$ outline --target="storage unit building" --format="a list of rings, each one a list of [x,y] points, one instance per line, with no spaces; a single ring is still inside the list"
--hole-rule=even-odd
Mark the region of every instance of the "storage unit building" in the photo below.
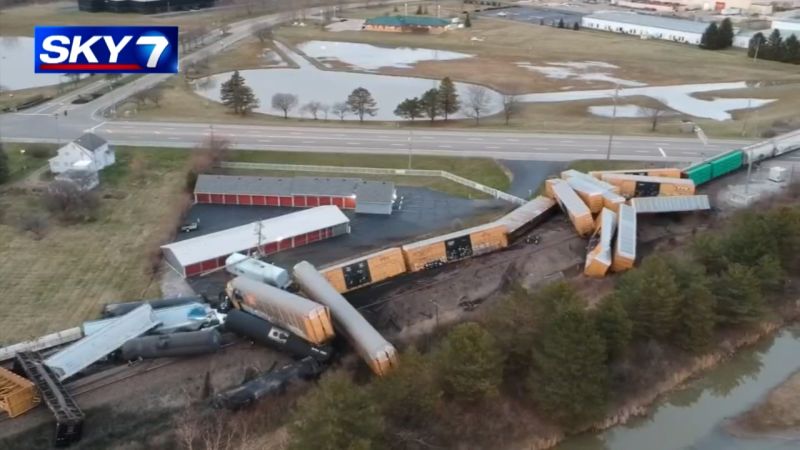
[[[489,223],[416,242],[402,246],[402,250],[406,260],[406,265],[409,271],[414,272],[426,269],[438,267],[447,263],[494,251],[508,246],[506,227],[495,223]]]
[[[700,43],[703,32],[708,27],[708,23],[696,21],[645,14],[611,11],[603,11],[582,17],[581,25],[585,28],[639,36],[643,38],[658,39],[696,45]]]
[[[198,177],[194,192],[194,203],[208,204],[272,206],[304,208],[328,205],[334,205],[342,209],[354,209],[357,213],[380,214],[391,214],[395,195],[395,185],[391,182],[364,180],[353,178],[319,177],[296,177],[292,178],[244,176],[210,175],[204,174]]]
[[[335,206],[327,205],[292,213],[258,222],[229,229],[165,245],[161,247],[168,264],[184,277],[190,277],[211,271],[224,266],[228,256],[234,253],[250,254],[259,248],[263,254],[271,254],[350,232],[349,219]]]
[[[332,266],[321,269],[321,273],[338,292],[343,293],[388,279],[401,274],[407,271],[402,251],[399,247],[395,247],[336,264]]]

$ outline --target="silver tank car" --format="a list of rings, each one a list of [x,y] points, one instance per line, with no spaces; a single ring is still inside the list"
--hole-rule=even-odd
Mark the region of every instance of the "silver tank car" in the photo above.
[[[304,261],[294,266],[293,274],[302,291],[312,299],[328,307],[339,330],[344,333],[357,352],[368,364],[375,374],[381,376],[387,374],[392,368],[398,364],[397,352],[393,345],[384,339],[382,335],[340,294],[333,287],[315,267],[308,262]]]
[[[126,342],[121,348],[121,359],[128,361],[139,359],[196,355],[216,352],[221,347],[222,339],[220,333],[214,329],[207,330],[140,337]]]
[[[289,273],[285,270],[279,267],[259,260],[241,253],[233,253],[225,260],[225,270],[235,276],[243,276],[250,279],[271,285],[281,289],[286,289],[291,283]]]

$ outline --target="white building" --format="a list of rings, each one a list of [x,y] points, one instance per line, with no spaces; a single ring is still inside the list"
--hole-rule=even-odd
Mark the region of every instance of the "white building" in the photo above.
[[[796,17],[782,17],[780,18],[776,17],[772,19],[772,28],[777,29],[784,31],[796,31],[800,32],[800,13]],[[799,35],[800,33],[793,33]]]
[[[710,23],[675,18],[633,13],[604,11],[582,17],[582,24],[583,28],[589,28],[598,30],[639,36],[643,38],[659,39],[696,45],[700,43],[702,35]]]
[[[115,163],[115,153],[106,140],[92,133],[86,133],[74,141],[60,148],[57,155],[49,160],[50,171],[56,174],[60,174],[72,169],[99,171]]]
[[[74,183],[80,190],[85,191],[91,190],[99,185],[99,173],[96,171],[89,168],[92,163],[88,160],[82,160],[73,164],[73,167],[55,176],[55,180],[62,181],[66,181]]]

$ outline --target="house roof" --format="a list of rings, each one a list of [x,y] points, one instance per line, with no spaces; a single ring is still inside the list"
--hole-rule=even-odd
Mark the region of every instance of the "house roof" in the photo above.
[[[434,17],[424,16],[403,16],[397,15],[395,16],[383,16],[367,19],[364,24],[369,25],[392,26],[396,27],[413,26],[436,27],[443,27],[450,24],[449,20]]]
[[[244,251],[255,248],[260,244],[264,245],[325,228],[349,223],[349,219],[336,206],[328,205],[303,210],[261,221],[259,239],[258,222],[236,227],[181,241],[168,244],[161,247],[165,252],[171,252],[180,265],[185,266]]]
[[[85,133],[74,141],[75,143],[88,150],[93,151],[106,144],[107,142],[106,140],[92,133]]]
[[[366,181],[361,181],[356,185],[355,192],[358,203],[392,203],[395,195],[395,185],[393,182],[379,181],[374,181],[364,180]]]
[[[586,18],[600,20],[665,29],[677,31],[702,34],[709,25],[709,23],[654,15],[611,11],[602,11],[597,13],[586,16]]]

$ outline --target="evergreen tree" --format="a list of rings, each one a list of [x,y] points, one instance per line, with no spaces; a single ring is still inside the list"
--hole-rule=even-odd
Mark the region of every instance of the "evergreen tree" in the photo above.
[[[406,99],[400,103],[397,107],[394,112],[395,115],[412,121],[412,122],[423,115],[423,110],[421,102],[418,98],[414,97],[415,98]]]
[[[560,18],[558,23],[557,28],[562,29],[564,29],[565,28],[565,24],[563,18]]]
[[[764,311],[763,299],[760,291],[761,287],[754,269],[733,262],[718,278],[715,283],[715,291],[717,299],[716,312],[721,322],[733,325],[751,323],[761,318]]]
[[[748,57],[753,58],[759,56],[763,57],[763,54],[760,53],[765,45],[766,39],[762,32],[757,32],[750,40],[748,46]],[[756,55],[758,51],[759,55]]]
[[[796,64],[800,64],[800,42],[795,34],[791,34],[790,36],[786,38],[784,42],[783,61]]]
[[[626,351],[630,342],[633,324],[629,318],[627,313],[618,297],[612,295],[604,298],[600,303],[595,313],[595,322],[600,335],[604,338],[607,350],[608,360],[613,360],[623,355]]]
[[[0,145],[0,184],[4,183],[9,180],[10,174],[10,169],[7,155],[1,143]]]
[[[422,15],[423,13],[422,5],[420,4],[419,4],[415,14],[418,15]]]
[[[676,307],[676,320],[673,326],[673,341],[678,347],[691,352],[699,352],[707,348],[711,342],[716,324],[715,307],[715,299],[710,287],[710,282],[702,265],[693,262],[682,260],[672,260],[670,266],[680,292]]]
[[[464,27],[467,28],[471,28],[472,24],[471,23],[471,18],[469,13],[467,13],[464,22]]]
[[[449,77],[446,77],[441,80],[438,91],[438,95],[439,109],[444,117],[444,120],[447,121],[448,115],[457,112],[460,108],[460,102],[458,98],[458,94],[454,84]]]
[[[425,115],[433,122],[440,113],[440,108],[438,94],[438,90],[434,88],[425,92],[420,99],[423,110]]]
[[[675,322],[676,304],[680,294],[678,287],[666,259],[657,255],[646,259],[637,270],[627,272],[619,280],[615,292],[622,302],[632,321],[634,335],[645,338],[661,339],[670,335],[672,326]]]
[[[352,112],[358,116],[361,123],[363,123],[364,117],[366,115],[373,116],[377,113],[376,103],[370,92],[366,89],[362,87],[358,87],[349,95],[346,103]]]
[[[732,24],[730,18],[726,18],[722,21],[718,31],[718,36],[717,49],[723,49],[731,47],[733,44],[734,32]]]
[[[711,22],[708,26],[701,37],[700,48],[713,50],[718,48],[719,36],[719,30],[716,22]]]
[[[497,394],[502,375],[502,357],[492,336],[478,324],[473,322],[468,322],[457,326],[451,330],[441,343],[436,354],[436,363],[443,391],[454,399],[469,402],[478,401]]]
[[[384,432],[384,421],[378,410],[378,403],[372,400],[367,390],[354,384],[345,373],[339,372],[323,376],[316,389],[311,389],[298,403],[290,428],[291,438],[289,448],[295,450],[335,450],[361,448],[372,448],[380,446],[380,440]]]
[[[224,105],[233,110],[234,113],[244,115],[248,113],[259,106],[259,101],[255,96],[251,88],[245,84],[245,80],[239,73],[239,71],[235,71],[229,80],[221,84],[221,101]]]
[[[399,426],[411,424],[416,425],[423,425],[433,416],[436,405],[441,395],[441,391],[436,383],[434,370],[429,359],[421,354],[413,347],[402,354],[399,367],[377,381],[375,385],[375,397],[385,416]]]
[[[537,341],[533,354],[533,370],[527,380],[527,388],[542,412],[567,426],[575,426],[596,418],[602,415],[608,397],[609,381],[608,367],[606,365],[606,346],[591,317],[583,310],[576,308],[570,308],[557,313],[553,319],[545,325]]]
[[[691,244],[691,252],[695,260],[702,264],[710,275],[717,275],[727,268],[728,262],[726,257],[724,244],[721,235],[709,233],[705,233],[696,237]]]
[[[786,275],[780,262],[776,256],[769,254],[761,257],[756,263],[754,267],[756,275],[761,287],[764,291],[779,292],[783,289]]]
[[[573,22],[573,30],[578,31],[580,30],[580,23],[578,21],[574,21],[576,22]]]
[[[779,29],[775,29],[768,38],[766,42],[766,49],[765,59],[768,59],[778,61],[782,60],[783,54],[783,40]]]

